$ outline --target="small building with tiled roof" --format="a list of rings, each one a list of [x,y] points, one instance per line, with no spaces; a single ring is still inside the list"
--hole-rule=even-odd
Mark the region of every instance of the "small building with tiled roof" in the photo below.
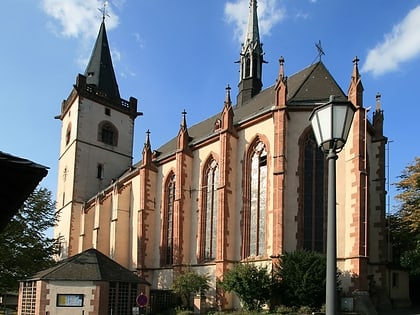
[[[150,283],[95,249],[92,248],[59,262],[55,266],[40,272],[20,282],[18,310],[19,314],[53,314],[57,315],[76,314],[130,314],[133,307],[139,307],[136,303],[137,296],[142,293],[148,296]]]

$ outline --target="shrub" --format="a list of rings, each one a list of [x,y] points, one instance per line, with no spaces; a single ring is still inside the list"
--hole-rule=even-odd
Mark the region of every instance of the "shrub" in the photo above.
[[[281,257],[280,264],[276,267],[275,276],[282,302],[287,306],[308,306],[314,308],[320,308],[325,301],[326,266],[326,260],[325,256],[318,253],[307,251],[295,251],[297,252],[286,253]]]
[[[194,271],[188,270],[182,274],[177,277],[174,281],[172,287],[174,293],[179,294],[183,300],[183,302],[187,309],[190,309],[190,298],[192,294],[204,293],[210,288],[208,277],[207,275],[200,275]]]
[[[259,267],[251,263],[239,264],[240,263],[234,265],[232,269],[226,271],[223,276],[223,281],[219,282],[220,287],[227,292],[234,292],[243,303],[246,310],[255,311],[259,311],[265,303],[269,302],[271,289],[271,279],[266,267]]]

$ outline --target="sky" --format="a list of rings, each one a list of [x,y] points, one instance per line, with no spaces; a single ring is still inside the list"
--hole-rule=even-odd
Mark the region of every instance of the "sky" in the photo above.
[[[1,55],[0,60],[0,97],[2,101],[0,115],[0,151],[19,156],[49,167],[49,172],[40,185],[55,193],[56,188],[61,121],[53,118],[60,113],[61,103],[70,94],[77,75],[84,72],[97,35],[104,11],[109,43],[121,96],[127,100],[132,96],[138,99],[138,110],[145,114],[135,120],[134,163],[139,162],[147,129],[150,133],[152,149],[156,149],[176,135],[179,129],[183,109],[187,112],[187,125],[191,126],[222,111],[226,85],[232,86],[232,99],[236,100],[239,72],[238,60],[249,11],[249,0],[112,0],[107,2],[96,0],[3,0],[0,22]],[[377,92],[381,94],[381,104],[385,118],[384,132],[390,141],[387,147],[388,211],[395,209],[395,184],[402,172],[420,153],[419,136],[420,100],[414,93],[419,88],[420,58],[420,0],[389,1],[377,0],[338,1],[334,0],[258,0],[260,35],[267,63],[263,68],[263,89],[274,84],[279,71],[278,58],[283,55],[285,74],[290,76],[320,59],[315,44],[320,42],[323,50],[322,61],[344,91],[348,90],[355,55],[360,59],[359,64],[364,89],[364,107],[371,107],[370,119],[375,106]]]

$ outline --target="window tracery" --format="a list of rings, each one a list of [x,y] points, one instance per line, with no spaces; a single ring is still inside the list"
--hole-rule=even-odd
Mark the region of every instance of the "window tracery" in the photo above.
[[[201,246],[202,248],[201,259],[206,260],[214,260],[216,257],[217,229],[217,206],[218,202],[217,191],[219,179],[219,168],[217,162],[213,159],[207,164],[204,176],[205,187],[203,187],[203,205],[201,221],[203,222],[202,227],[202,239]]]
[[[165,186],[165,193],[163,217],[163,229],[162,252],[162,265],[173,265],[173,232],[174,212],[175,190],[175,174],[171,173],[169,176]]]
[[[244,237],[243,244],[243,258],[251,256],[258,256],[266,254],[266,222],[267,200],[267,152],[264,142],[258,141],[253,147],[250,155],[249,156],[249,167],[247,197],[247,203],[244,214],[245,229],[243,232]]]

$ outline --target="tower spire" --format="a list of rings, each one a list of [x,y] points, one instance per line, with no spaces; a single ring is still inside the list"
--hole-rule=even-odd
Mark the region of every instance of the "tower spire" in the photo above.
[[[253,42],[258,42],[260,41],[259,34],[258,19],[257,12],[257,0],[250,0],[249,8],[250,8],[249,16],[248,21],[248,25],[247,32],[245,36],[244,44],[246,44],[250,42],[255,43]]]
[[[236,104],[241,105],[260,92],[262,87],[262,65],[265,61],[262,59],[264,54],[261,41],[260,40],[258,23],[257,4],[257,0],[250,0],[249,9],[248,27],[245,36],[240,55],[240,81],[238,85],[239,91]]]
[[[99,31],[89,62],[84,74],[87,78],[86,81],[88,85],[94,85],[99,93],[110,98],[120,100],[120,95],[116,79],[106,32],[105,23],[105,5],[104,5],[102,22]]]

